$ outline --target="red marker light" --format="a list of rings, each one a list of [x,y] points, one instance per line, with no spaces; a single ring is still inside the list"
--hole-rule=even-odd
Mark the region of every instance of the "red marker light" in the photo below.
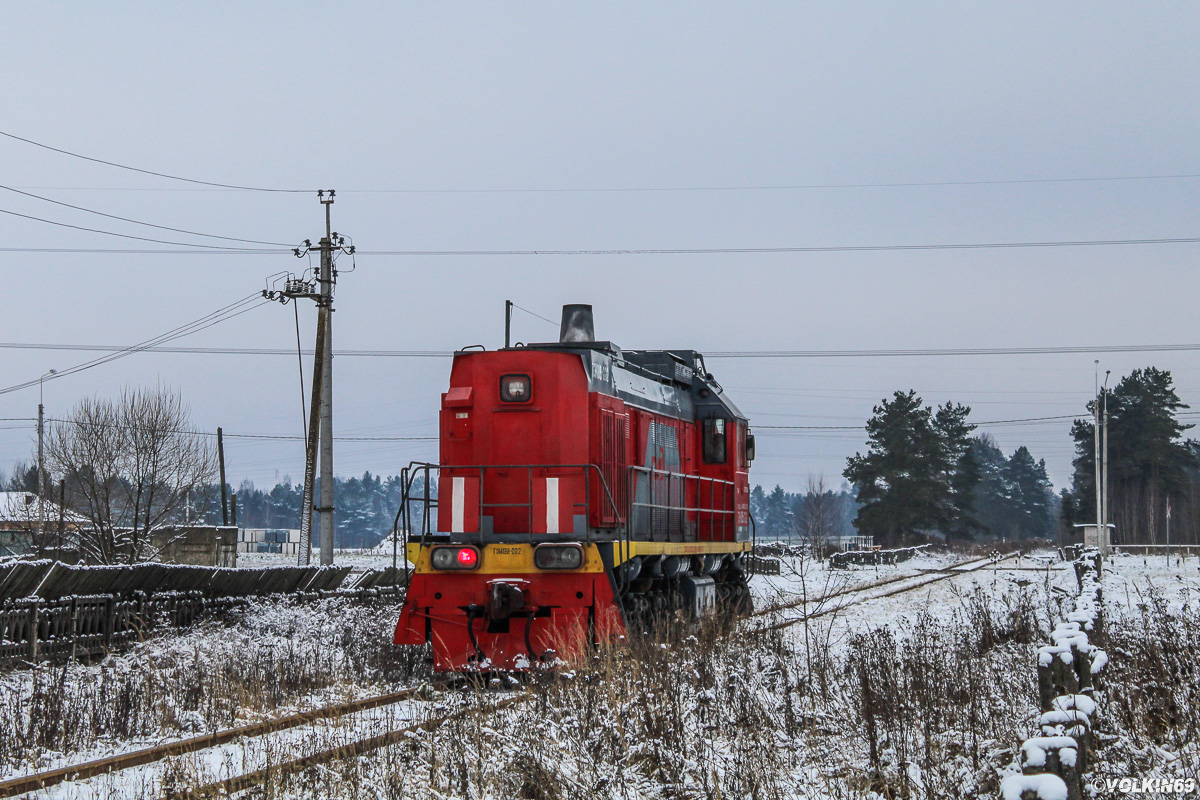
[[[457,551],[457,559],[459,563],[465,566],[471,566],[475,564],[478,557],[475,550],[469,548],[465,548]]]

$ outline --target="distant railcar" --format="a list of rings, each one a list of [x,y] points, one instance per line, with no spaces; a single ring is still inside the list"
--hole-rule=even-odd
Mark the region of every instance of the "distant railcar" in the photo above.
[[[560,342],[456,353],[440,417],[440,464],[412,467],[411,477],[437,487],[436,522],[410,534],[406,550],[414,569],[395,634],[396,644],[431,644],[438,671],[522,670],[554,655],[576,654],[588,645],[661,620],[749,612],[750,598],[742,555],[751,549],[748,472],[755,444],[747,420],[705,368],[703,356],[691,350],[623,350],[609,342],[594,341],[590,306],[564,306]]]

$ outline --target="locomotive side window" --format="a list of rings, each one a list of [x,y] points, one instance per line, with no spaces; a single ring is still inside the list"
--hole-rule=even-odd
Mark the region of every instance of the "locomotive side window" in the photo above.
[[[518,374],[502,376],[500,383],[500,398],[503,402],[514,403],[530,402],[531,396],[531,380],[528,375]]]
[[[705,463],[716,464],[726,463],[726,420],[720,418],[704,419],[703,426],[703,459]]]

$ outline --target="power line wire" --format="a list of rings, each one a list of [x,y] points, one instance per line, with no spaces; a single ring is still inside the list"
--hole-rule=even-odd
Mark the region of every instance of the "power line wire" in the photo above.
[[[765,350],[757,351],[715,351],[705,354],[706,358],[846,358],[875,357],[918,357],[1077,354],[1140,352],[1167,352],[1200,350],[1200,344],[1164,344],[1158,345],[1066,346],[999,348],[939,348],[917,349],[883,349],[808,351]]]
[[[21,253],[131,255],[277,255],[290,252],[289,250],[220,248],[183,250],[104,248],[60,248],[38,247],[12,247],[10,248],[0,248],[0,252]],[[186,245],[191,248],[197,245]]]
[[[0,130],[0,135],[57,153],[99,164],[148,175],[194,184],[226,189],[279,193],[305,193],[316,190],[298,189],[269,188],[219,183],[177,176],[126,165],[84,155],[58,148]]]
[[[1200,179],[1200,173],[1157,175],[1048,178],[906,182],[752,185],[649,187],[576,188],[485,188],[445,189],[348,189],[340,191],[367,194],[510,194],[633,193],[737,192],[885,188],[904,188],[1075,183]]]
[[[0,213],[56,226],[87,232],[95,233],[127,239],[152,243],[183,246],[203,250],[215,250],[233,252],[266,253],[280,253],[289,252],[286,250],[267,250],[260,248],[247,248],[240,250],[226,246],[209,245],[163,240],[74,225],[16,212],[0,208]]]
[[[222,431],[221,437],[235,439],[300,441],[306,438],[300,435],[234,433]],[[345,436],[336,436],[334,440],[358,442],[391,441],[437,441],[439,437]],[[48,422],[86,427],[101,427],[131,430],[137,427],[110,423],[86,422],[77,420],[54,418],[46,418]],[[215,438],[218,434],[208,431],[180,429],[160,430],[161,433],[191,435],[210,438]]]
[[[254,244],[288,247],[288,243],[273,242],[238,238],[211,234],[155,224],[134,219],[111,214],[56,200],[11,187],[0,184],[1,189],[56,205],[96,215],[107,218],[152,228],[202,237]]]
[[[706,353],[705,358],[740,359],[774,358],[813,359],[876,357],[880,358],[1027,355],[1061,355],[1106,353],[1191,352],[1200,351],[1200,343],[1188,344],[1103,345],[1000,348],[971,348],[790,351],[784,350],[718,351]],[[145,352],[190,354],[269,356],[294,356],[297,350],[284,348],[199,347],[154,345],[138,348]],[[455,355],[453,350],[411,350],[345,349],[333,351],[336,357],[405,358],[447,358]],[[108,345],[42,343],[0,342],[0,349],[55,350],[117,352],[128,347]],[[303,349],[303,355],[312,355],[312,349]]]
[[[1162,244],[1200,243],[1200,237],[1178,237],[1180,238],[1103,240],[1077,240],[1020,242],[948,243],[904,245],[878,245],[751,247],[705,248],[662,248],[531,250],[359,250],[358,254],[368,256],[429,257],[442,256],[586,256],[670,255],[755,254],[908,251],[1035,248],[1116,246]]]
[[[13,385],[0,390],[1,395],[38,385],[43,380],[55,380],[90,369],[145,350],[151,347],[187,336],[240,315],[269,302],[262,299],[260,294],[251,294],[235,302],[204,316],[145,341],[116,351],[111,354],[59,371],[55,374]]]
[[[994,249],[1018,249],[1189,244],[1200,243],[1200,237],[1172,237],[1105,240],[1082,240],[922,244],[908,245],[873,245],[769,247],[606,249],[466,250],[358,250],[355,255],[402,257],[592,256],[764,254],[866,252],[891,252]],[[154,249],[96,248],[0,247],[0,252],[33,253],[158,255],[194,254],[201,251],[192,249],[176,250]],[[225,255],[274,255],[291,251],[262,248],[213,248],[206,253]],[[190,248],[203,247],[196,244],[164,242]],[[144,239],[153,243],[159,240]]]
[[[345,193],[372,194],[578,194],[655,193],[732,192],[898,188],[960,187],[1006,185],[1020,185],[1181,180],[1200,178],[1200,173],[1181,173],[1175,174],[1006,179],[888,182],[788,184],[667,186],[661,187],[550,187],[488,188],[350,188],[339,190]],[[83,191],[199,191],[188,189],[165,189],[141,187],[39,187],[26,188]],[[274,191],[308,191],[304,190],[269,190]],[[204,184],[211,186],[222,186],[218,184]],[[220,187],[234,189],[245,187]]]
[[[518,309],[539,319],[547,322],[557,328],[560,326],[560,323],[554,321],[537,313],[523,307],[514,302],[513,307]]]
[[[1085,412],[1079,414],[997,420],[975,422],[967,421],[968,423],[977,427],[988,426],[1018,424],[1026,424],[1049,421],[1080,419],[1090,415]],[[856,426],[791,426],[769,425],[753,425],[753,430],[832,430],[865,431],[865,424]]]

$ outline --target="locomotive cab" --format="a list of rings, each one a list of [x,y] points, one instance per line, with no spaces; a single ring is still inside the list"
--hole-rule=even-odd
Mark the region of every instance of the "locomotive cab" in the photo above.
[[[624,351],[611,343],[593,341],[590,306],[566,306],[560,341],[491,351],[467,350],[456,353],[440,414],[440,464],[416,465],[410,477],[438,490],[429,501],[418,533],[410,520],[407,555],[414,568],[396,632],[396,644],[432,644],[437,670],[523,669],[645,625],[653,618],[745,612],[750,604],[741,555],[751,547],[748,472],[754,442],[746,420],[704,368],[703,356],[693,351]]]

